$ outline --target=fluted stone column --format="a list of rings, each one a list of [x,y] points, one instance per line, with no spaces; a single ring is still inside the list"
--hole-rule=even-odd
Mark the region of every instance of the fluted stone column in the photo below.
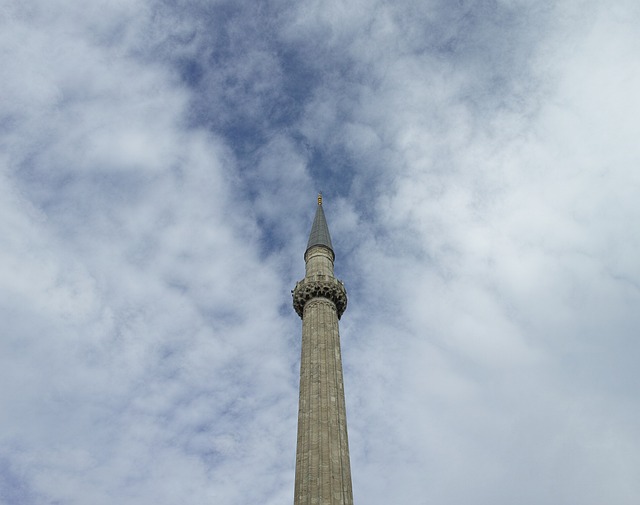
[[[335,278],[333,272],[334,255],[319,197],[319,207],[305,256],[306,268],[305,278],[296,284],[293,294],[294,309],[302,319],[302,343],[294,505],[353,505],[347,432],[345,403],[338,322],[347,306],[346,291],[342,282]],[[319,238],[314,236],[314,231],[320,233]]]

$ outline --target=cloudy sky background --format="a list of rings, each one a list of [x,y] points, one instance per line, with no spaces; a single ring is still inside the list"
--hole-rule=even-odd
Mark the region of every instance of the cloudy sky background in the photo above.
[[[397,1],[0,0],[0,504],[292,504],[301,323],[291,307],[290,289],[304,274],[303,254],[319,189],[325,194],[325,209],[336,251],[336,274],[344,280],[351,298],[341,325],[354,495],[356,504],[636,505],[640,494],[640,198],[640,8],[637,1],[401,0]]]

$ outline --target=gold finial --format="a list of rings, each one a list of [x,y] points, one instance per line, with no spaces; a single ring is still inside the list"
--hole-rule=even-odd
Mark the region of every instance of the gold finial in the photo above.
[[[318,196],[318,205],[322,206],[322,193],[319,193]]]

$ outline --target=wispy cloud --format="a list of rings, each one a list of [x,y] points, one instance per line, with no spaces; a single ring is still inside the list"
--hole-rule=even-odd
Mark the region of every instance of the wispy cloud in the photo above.
[[[606,7],[593,2],[349,2],[68,2],[11,3],[3,9],[0,34],[0,167],[0,501],[11,503],[274,503],[292,502],[300,329],[288,293],[303,272],[303,254],[316,192],[322,189],[337,255],[336,270],[350,292],[349,308],[341,322],[355,501],[371,503],[636,503],[639,444],[636,357],[640,276],[637,259],[639,123],[638,7],[622,0]]]

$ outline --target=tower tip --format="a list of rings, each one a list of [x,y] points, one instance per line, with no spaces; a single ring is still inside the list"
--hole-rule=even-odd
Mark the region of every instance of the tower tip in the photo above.
[[[324,213],[322,202],[322,194],[321,191],[318,195],[316,210],[307,246],[307,250],[314,246],[323,246],[329,249],[333,253],[333,249],[330,236],[329,231]]]

